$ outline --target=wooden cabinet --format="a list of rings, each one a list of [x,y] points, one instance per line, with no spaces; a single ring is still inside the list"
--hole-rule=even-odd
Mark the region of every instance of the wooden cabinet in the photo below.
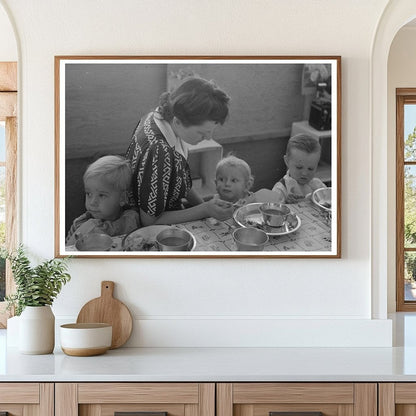
[[[54,416],[54,387],[53,383],[0,383],[0,415],[17,416]]]
[[[416,416],[416,383],[379,383],[379,416]]]
[[[317,383],[299,383],[295,382],[275,383],[141,383],[131,382],[110,383],[106,382],[98,383],[0,383],[0,415],[17,416],[113,416],[118,414],[148,416],[281,416],[278,412],[290,416],[316,415],[329,416],[416,416],[416,382],[406,383],[347,383],[339,382]]]
[[[217,388],[217,416],[273,416],[271,412],[286,412],[285,415],[299,416],[303,414],[318,415],[322,412],[322,416],[377,416],[377,383],[218,383]]]
[[[55,416],[112,416],[119,412],[128,412],[132,415],[136,412],[149,412],[153,414],[166,412],[167,416],[215,416],[215,383],[130,383],[124,382],[122,383],[56,383],[55,388]],[[142,413],[141,416],[146,416],[146,413]]]

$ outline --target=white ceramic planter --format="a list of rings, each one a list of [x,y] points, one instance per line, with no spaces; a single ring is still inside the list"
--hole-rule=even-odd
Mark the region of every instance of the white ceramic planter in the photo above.
[[[19,338],[19,322],[20,318],[19,316],[15,316],[7,319],[7,331],[6,335],[7,343],[7,347],[13,347],[18,348],[19,342],[18,344]]]
[[[53,352],[55,339],[55,318],[50,306],[26,306],[19,318],[19,351],[24,354],[48,354]]]

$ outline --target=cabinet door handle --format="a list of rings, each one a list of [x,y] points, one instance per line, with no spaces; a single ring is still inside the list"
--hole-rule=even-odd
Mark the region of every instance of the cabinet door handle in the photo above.
[[[114,416],[167,416],[167,413],[169,412],[163,411],[159,412],[145,411],[140,411],[134,412],[135,411],[131,412],[116,412],[115,411]]]
[[[287,411],[283,412],[269,412],[269,416],[323,416],[322,412],[308,411],[304,412],[300,411]]]

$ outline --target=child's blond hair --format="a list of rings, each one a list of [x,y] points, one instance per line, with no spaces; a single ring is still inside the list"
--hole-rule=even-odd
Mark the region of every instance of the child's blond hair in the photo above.
[[[321,152],[321,146],[319,141],[310,136],[306,134],[298,134],[291,137],[288,142],[286,150],[286,154],[289,158],[291,149],[297,149],[305,152],[309,154],[312,153],[316,153]]]
[[[219,161],[216,167],[216,171],[217,173],[219,169],[223,167],[236,167],[242,172],[247,183],[251,182],[255,179],[254,178],[251,172],[251,169],[247,162],[231,154],[223,158]]]
[[[122,156],[112,155],[108,155],[100,158],[88,166],[83,176],[84,184],[87,179],[94,177],[101,177],[118,189],[122,191],[127,191],[129,188],[131,183],[132,173],[130,162]]]

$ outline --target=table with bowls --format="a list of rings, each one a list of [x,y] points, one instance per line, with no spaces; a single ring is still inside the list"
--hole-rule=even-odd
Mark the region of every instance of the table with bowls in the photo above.
[[[248,249],[254,244],[259,246],[257,250],[272,251],[331,251],[331,231],[331,188],[316,190],[310,197],[293,204],[286,204],[282,207],[271,204],[253,203],[245,205],[236,209],[232,218],[225,221],[220,221],[210,218],[173,225],[153,225],[141,228],[127,235],[112,237],[112,244],[108,251],[156,251],[173,250],[164,243],[173,241],[179,236],[184,239],[178,251],[220,251],[224,252]],[[236,230],[241,228],[252,229],[235,234]],[[281,210],[278,216],[271,215],[275,209]],[[167,237],[163,240],[162,238],[157,239],[158,235]],[[267,235],[267,240],[259,231]],[[283,221],[279,216],[284,215]],[[72,249],[77,250],[77,246]]]
[[[265,225],[259,207],[263,204],[259,203],[248,204],[236,210],[232,218],[226,221],[218,221],[212,218],[180,224],[177,225],[184,228],[192,233],[196,241],[195,251],[237,251],[236,243],[233,237],[233,232],[240,228],[252,228],[264,230],[268,236],[268,240],[264,246],[263,251],[330,251],[332,238],[331,233],[331,216],[309,198],[296,203],[287,205],[290,210],[289,217],[282,227],[272,227]]]

